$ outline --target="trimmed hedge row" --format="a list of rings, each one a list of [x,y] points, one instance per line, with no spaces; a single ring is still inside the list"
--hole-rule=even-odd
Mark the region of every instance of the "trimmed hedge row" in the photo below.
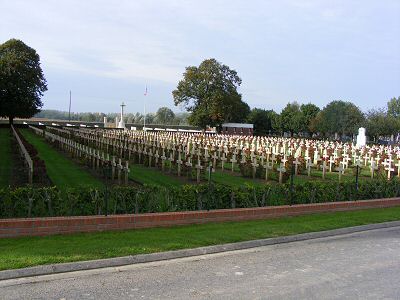
[[[113,187],[109,189],[81,188],[61,191],[55,187],[34,188],[28,187],[13,189],[8,188],[0,190],[0,218],[26,217],[65,216],[109,214],[138,213],[177,211],[186,211],[231,208],[239,208],[327,202],[396,197],[400,195],[400,180],[394,179],[390,181],[377,180],[359,184],[358,191],[354,183],[345,182],[339,183],[308,182],[294,185],[292,190],[289,184],[255,187],[251,186],[234,188],[223,185],[215,184],[189,185],[177,187],[144,186],[140,187]]]

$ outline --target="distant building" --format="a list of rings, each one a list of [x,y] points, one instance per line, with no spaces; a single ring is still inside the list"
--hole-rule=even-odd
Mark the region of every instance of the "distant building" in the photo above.
[[[223,124],[222,125],[222,134],[235,135],[253,135],[253,124],[239,123],[225,123]]]

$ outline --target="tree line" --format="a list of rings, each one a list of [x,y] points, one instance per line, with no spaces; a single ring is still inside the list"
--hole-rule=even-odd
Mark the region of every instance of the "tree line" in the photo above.
[[[293,136],[294,134],[312,137],[314,136],[340,138],[351,137],[357,133],[359,127],[365,127],[368,135],[373,141],[377,141],[382,138],[394,137],[400,130],[400,97],[390,99],[386,107],[370,110],[366,112],[362,112],[357,106],[350,102],[338,100],[331,102],[321,109],[317,106],[311,103],[301,105],[296,102],[288,103],[279,115],[275,111],[256,108],[252,109],[247,117],[244,121],[254,124],[255,134],[259,135],[270,134],[282,134],[287,133]]]
[[[89,112],[81,112],[75,113],[71,112],[71,114],[65,111],[51,110],[42,110],[33,117],[41,118],[62,120],[66,120],[88,122],[103,122],[105,116],[108,122],[110,123],[114,122],[115,118],[120,117],[120,113],[111,113]],[[154,113],[146,113],[146,124],[175,125],[189,125],[188,121],[189,113],[185,112],[175,113],[168,107],[161,107]],[[140,124],[144,124],[144,114],[138,113],[128,113],[124,114],[124,119],[126,123]]]

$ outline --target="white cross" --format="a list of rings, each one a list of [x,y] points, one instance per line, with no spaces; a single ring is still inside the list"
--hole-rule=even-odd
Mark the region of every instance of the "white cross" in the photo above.
[[[326,169],[327,171],[327,165],[326,160],[323,160],[322,167],[321,165],[322,171],[322,178],[325,179]]]
[[[267,163],[262,167],[265,168],[265,178],[267,182],[268,180],[268,176],[269,170],[272,170],[273,168],[273,164],[271,162],[267,161]]]
[[[397,168],[397,176],[400,177],[400,160],[398,160],[396,165],[395,165]]]
[[[345,170],[343,166],[343,162],[340,162],[339,165],[340,166],[335,169],[338,171],[339,177],[339,182],[341,181],[341,177],[344,172],[344,170]]]
[[[385,169],[388,173],[388,180],[390,180],[391,176],[391,172],[395,171],[394,170],[394,168],[392,168],[391,163],[388,163],[386,168]]]
[[[293,163],[295,166],[295,173],[297,176],[298,172],[298,165],[302,164],[301,163],[298,159],[297,156],[296,158],[293,162]]]
[[[374,178],[374,174],[375,170],[378,170],[378,167],[374,160],[372,159],[370,162],[371,178]]]
[[[282,183],[283,175],[284,172],[286,172],[286,169],[283,163],[281,163],[279,168],[277,168],[277,170],[279,173],[279,183]]]
[[[201,165],[201,161],[198,157],[197,163],[195,167],[197,170],[197,177],[196,175],[197,183],[201,182],[200,181],[200,173],[202,168],[203,170],[203,166]]]
[[[306,164],[307,169],[308,173],[308,177],[312,176],[311,175],[311,167],[315,166],[314,165],[311,161],[311,159],[309,159]]]

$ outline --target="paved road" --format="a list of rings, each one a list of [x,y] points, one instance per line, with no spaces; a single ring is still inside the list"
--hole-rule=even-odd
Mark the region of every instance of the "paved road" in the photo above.
[[[10,280],[0,282],[0,299],[7,299],[400,299],[400,226],[327,238],[262,247],[251,249],[168,261],[95,270]]]

